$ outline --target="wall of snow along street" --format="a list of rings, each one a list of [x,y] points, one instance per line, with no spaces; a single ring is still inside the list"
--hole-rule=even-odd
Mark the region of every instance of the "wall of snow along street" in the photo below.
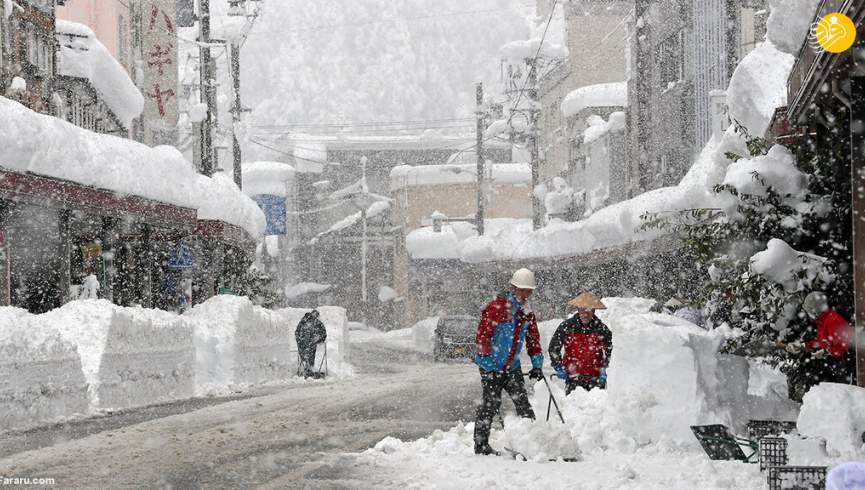
[[[76,416],[180,400],[202,395],[223,393],[239,388],[288,380],[295,375],[297,364],[294,327],[307,310],[299,309],[268,310],[254,305],[245,297],[222,295],[211,299],[182,315],[159,310],[117,306],[105,300],[74,301],[47,313],[36,315],[9,306],[0,309],[0,430],[20,430]],[[330,375],[352,375],[352,370],[347,361],[347,321],[344,308],[320,306],[321,317],[328,331],[328,366]]]

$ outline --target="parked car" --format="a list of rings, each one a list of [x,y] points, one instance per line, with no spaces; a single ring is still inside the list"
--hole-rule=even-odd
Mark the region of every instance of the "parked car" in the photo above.
[[[440,316],[435,330],[434,341],[434,361],[442,361],[453,358],[460,359],[473,359],[475,352],[475,343],[478,321],[476,317],[465,315]]]

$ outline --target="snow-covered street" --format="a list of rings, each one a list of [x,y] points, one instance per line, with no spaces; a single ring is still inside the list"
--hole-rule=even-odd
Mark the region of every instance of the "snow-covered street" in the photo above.
[[[248,398],[211,404],[193,401],[76,423],[61,429],[41,429],[30,433],[2,435],[3,457],[0,461],[0,476],[53,477],[60,488],[234,488],[260,485],[264,488],[355,488],[368,486],[369,472],[358,470],[356,457],[344,453],[363,451],[388,436],[414,439],[472,418],[476,404],[476,370],[469,364],[433,364],[427,356],[410,351],[384,348],[374,343],[353,345],[352,353],[358,377],[344,380],[301,383],[263,389]],[[19,452],[15,448],[30,449],[32,437],[51,446]],[[79,425],[86,435],[76,433]]]

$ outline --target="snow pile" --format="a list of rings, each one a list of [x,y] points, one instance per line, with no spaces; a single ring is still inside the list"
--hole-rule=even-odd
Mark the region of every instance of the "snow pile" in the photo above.
[[[600,116],[594,115],[589,116],[586,121],[588,126],[583,133],[583,144],[588,145],[596,141],[602,137],[612,132],[619,132],[625,130],[626,116],[624,112],[618,111],[611,114],[606,122]]]
[[[399,296],[398,292],[392,288],[388,286],[381,286],[377,295],[380,302],[384,303],[392,301],[398,298]]]
[[[193,392],[193,363],[192,328],[174,315],[156,310],[120,307],[105,300],[84,300],[70,302],[60,308],[30,318],[37,325],[55,325],[64,339],[77,347],[84,376],[89,385],[90,404],[92,409],[116,409],[140,406],[190,397]]]
[[[826,259],[815,255],[796,251],[781,239],[771,239],[767,244],[767,249],[757,253],[751,257],[749,266],[752,273],[759,274],[780,285],[789,293],[806,290],[816,281],[826,284],[832,282],[833,278],[825,266]]]
[[[729,165],[724,179],[722,183],[733,187],[741,194],[767,196],[767,189],[770,188],[783,197],[791,200],[790,204],[794,205],[800,201],[807,189],[807,176],[797,169],[795,158],[791,151],[782,145],[774,145],[767,154],[749,159],[743,158]],[[755,171],[759,176],[759,181],[754,175]]]
[[[573,204],[574,196],[574,191],[562,177],[554,177],[552,184],[554,189],[546,193],[544,197],[545,208],[548,214],[562,214],[567,212]]]
[[[16,92],[27,91],[27,84],[26,80],[17,76],[13,78],[9,88],[9,91],[13,93]]]
[[[196,200],[198,212],[198,219],[223,221],[242,228],[253,237],[257,238],[262,236],[266,229],[266,218],[260,207],[247,195],[243,194],[234,182],[231,177],[222,173],[216,173],[211,178],[201,175],[197,176],[200,193],[196,195]]]
[[[295,285],[287,286],[284,291],[285,297],[290,300],[311,293],[318,293],[326,291],[332,287],[330,284],[322,284],[307,282],[303,282]]]
[[[865,445],[863,445],[863,433],[865,433],[865,389],[860,387],[833,383],[821,383],[805,394],[797,423],[799,433],[805,436],[825,439],[828,452],[832,456],[850,460],[862,460],[865,456]]]
[[[796,55],[802,46],[814,20],[819,0],[769,0],[771,11],[767,21],[767,38],[780,50],[786,53]]]
[[[759,45],[741,61],[732,75],[727,92],[727,101],[730,118],[744,125],[753,136],[761,136],[765,133],[775,109],[786,104],[786,83],[795,59],[792,55],[780,51],[770,42],[764,42]]]
[[[566,118],[572,117],[587,108],[594,107],[623,107],[627,106],[627,82],[613,82],[586,86],[578,88],[567,94],[561,104],[562,115]]]
[[[422,352],[432,353],[434,349],[434,345],[435,329],[438,323],[439,317],[429,317],[418,322],[411,327],[411,331],[415,349]]]
[[[608,370],[609,390],[577,391],[565,398],[561,381],[551,382],[552,390],[562,408],[565,424],[559,423],[554,410],[550,422],[544,422],[549,396],[544,382],[531,383],[534,393],[530,400],[539,421],[523,420],[507,414],[503,430],[492,430],[491,445],[496,448],[509,447],[526,455],[529,461],[516,466],[507,458],[485,458],[483,478],[477,479],[477,458],[473,456],[472,424],[460,424],[446,432],[437,431],[431,436],[410,443],[387,437],[360,457],[362,463],[384,468],[400,482],[410,484],[425,481],[447,481],[455,488],[494,486],[515,487],[526,483],[547,488],[572,487],[577,482],[588,488],[670,488],[672,481],[675,488],[761,488],[763,481],[756,466],[709,461],[689,429],[692,424],[724,423],[736,427],[750,418],[766,417],[769,408],[753,402],[755,398],[772,403],[775,417],[790,419],[793,406],[773,396],[749,395],[749,367],[746,360],[716,353],[721,337],[675,317],[647,312],[654,301],[636,298],[604,298],[609,309],[598,313],[613,331],[613,360]],[[551,321],[540,324],[542,343],[547,343],[559,321]],[[549,466],[548,458],[579,457],[580,462]],[[501,463],[503,470],[488,468]]]
[[[390,173],[391,183],[390,188],[392,192],[409,187],[441,185],[472,184],[477,182],[477,166],[469,164],[447,164],[449,165],[398,166],[393,168]],[[514,185],[531,185],[531,169],[529,164],[523,163],[512,163],[510,164],[492,164],[492,172],[491,176],[493,185],[497,186],[509,184]],[[489,178],[489,173],[484,177]]]
[[[0,430],[25,429],[64,418],[74,414],[87,413],[89,404],[87,385],[81,365],[81,360],[74,344],[64,339],[55,326],[32,321],[34,317],[24,310],[10,307],[1,307],[0,312]]]
[[[272,195],[282,197],[286,197],[288,183],[294,178],[295,172],[294,168],[287,164],[279,162],[250,162],[242,164],[242,171],[243,191],[247,196],[266,195]]]
[[[132,121],[141,114],[144,108],[144,97],[123,67],[109,52],[89,27],[78,23],[56,19],[56,32],[59,38],[58,67],[58,75],[87,79],[126,129],[131,129]]]
[[[296,362],[291,353],[291,337],[287,328],[268,310],[254,305],[248,298],[230,295],[218,295],[186,312],[183,317],[192,320],[195,331],[196,388],[200,394],[232,387],[250,385],[291,378],[296,368]]]

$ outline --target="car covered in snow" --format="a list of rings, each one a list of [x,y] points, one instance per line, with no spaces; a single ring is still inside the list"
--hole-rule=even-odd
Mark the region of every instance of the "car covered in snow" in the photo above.
[[[467,315],[440,316],[434,334],[434,361],[442,361],[449,359],[473,359],[475,352],[475,339],[477,331],[478,321],[476,317]]]

